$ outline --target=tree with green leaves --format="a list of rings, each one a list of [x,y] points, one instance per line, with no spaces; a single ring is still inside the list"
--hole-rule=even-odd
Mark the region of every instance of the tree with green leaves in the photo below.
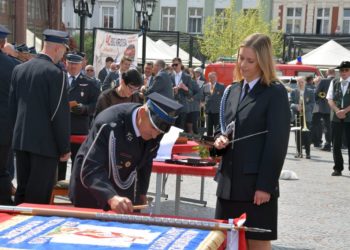
[[[231,0],[230,6],[221,13],[206,19],[204,26],[204,32],[203,37],[200,42],[201,52],[206,55],[210,61],[215,61],[220,57],[233,57],[237,54],[238,48],[242,41],[248,36],[253,33],[262,33],[270,36],[275,52],[276,57],[280,57],[282,53],[282,32],[272,32],[272,28],[275,23],[274,21],[268,22],[265,21],[263,16],[264,12],[261,6],[257,9],[253,9],[237,11],[235,8],[235,0]]]

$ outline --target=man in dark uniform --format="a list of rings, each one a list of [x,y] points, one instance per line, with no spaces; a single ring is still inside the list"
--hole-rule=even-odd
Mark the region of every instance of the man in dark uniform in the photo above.
[[[69,196],[75,206],[80,207],[101,208],[115,211],[119,213],[129,213],[133,211],[132,204],[146,204],[146,198],[152,167],[152,160],[156,156],[160,141],[164,133],[168,132],[170,128],[175,122],[177,113],[182,106],[175,101],[156,93],[148,95],[148,101],[143,105],[132,103],[125,103],[113,106],[103,111],[97,116],[87,139],[82,145],[77,155],[70,181]]]
[[[0,88],[0,205],[8,205],[12,204],[11,195],[11,191],[12,187],[10,174],[7,165],[8,153],[10,148],[11,138],[11,134],[8,102],[11,79],[11,75],[14,68],[17,65],[14,60],[4,53],[1,50],[4,46],[6,42],[6,37],[10,32],[4,25],[0,25]]]
[[[322,151],[331,151],[331,139],[330,116],[330,109],[326,97],[330,83],[334,79],[335,75],[335,69],[327,69],[327,79],[322,79],[316,88],[315,95],[315,103],[313,113],[312,122],[312,126],[315,136],[316,142],[321,142],[322,138],[323,130],[325,131],[325,138],[326,142],[323,146]]]
[[[53,186],[54,186],[58,160],[67,160],[70,154],[69,138],[70,132],[70,118],[67,91],[66,93],[67,83],[65,75],[56,65],[61,59],[66,51],[66,47],[68,42],[68,33],[55,30],[45,30],[43,34],[44,36],[44,46],[42,51],[38,56],[27,62],[16,66],[13,72],[10,93],[10,115],[12,124],[14,129],[13,134],[12,146],[16,153],[17,179],[18,186],[15,196],[15,203],[18,204],[25,202],[30,203],[49,203]]]
[[[68,93],[68,98],[70,103],[71,109],[71,135],[87,135],[89,130],[90,124],[90,119],[93,115],[95,111],[96,103],[100,92],[94,81],[89,78],[81,73],[82,66],[82,62],[83,58],[78,54],[69,53],[66,57],[67,73],[68,80],[69,84]],[[58,180],[64,180],[66,175],[67,162],[60,162],[58,172]],[[81,144],[77,144],[71,143],[71,153],[72,165],[73,165],[76,154]]]
[[[338,67],[340,74],[340,79],[338,78],[334,79],[330,84],[327,94],[327,98],[331,111],[331,124],[332,134],[333,154],[334,164],[332,176],[341,176],[344,168],[344,162],[341,149],[342,143],[342,136],[344,132],[348,143],[348,159],[350,162],[350,117],[349,113],[350,109],[350,91],[349,87],[350,75],[350,61],[343,61]]]

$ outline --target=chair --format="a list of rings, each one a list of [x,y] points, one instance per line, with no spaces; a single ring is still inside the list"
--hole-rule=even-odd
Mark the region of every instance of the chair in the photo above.
[[[50,203],[51,205],[56,204],[64,204],[66,205],[71,203],[69,202],[54,202],[55,198],[55,196],[64,196],[68,197],[68,194],[69,180],[61,180],[57,182],[53,189],[51,196]]]

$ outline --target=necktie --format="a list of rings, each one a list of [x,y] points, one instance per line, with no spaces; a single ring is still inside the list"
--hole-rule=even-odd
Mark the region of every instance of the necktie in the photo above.
[[[213,94],[214,88],[214,84],[211,84],[210,93]]]
[[[249,91],[250,87],[249,89],[249,85],[247,82],[244,87],[244,92],[242,97],[241,98],[241,103],[247,95]]]
[[[75,81],[75,77],[74,76],[70,76],[70,80],[71,78],[70,83],[70,87],[72,87]]]

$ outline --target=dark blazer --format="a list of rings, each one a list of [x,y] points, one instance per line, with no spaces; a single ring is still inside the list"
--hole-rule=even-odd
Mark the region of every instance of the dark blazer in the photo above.
[[[91,79],[84,75],[80,74],[70,87],[68,90],[68,97],[69,101],[75,101],[84,105],[87,107],[87,111],[82,114],[76,114],[71,112],[71,134],[78,134],[83,135],[87,134],[90,126],[90,119],[95,112],[96,105],[97,99],[100,93],[99,89],[96,85],[94,80]]]
[[[316,88],[315,93],[315,103],[313,111],[313,113],[315,113],[330,114],[330,109],[327,98],[326,100],[326,97],[330,83],[334,78],[335,77],[328,77],[330,78],[322,79],[319,84]],[[324,98],[320,98],[320,93],[324,94],[325,96]]]
[[[119,84],[119,75],[118,71],[113,71],[115,72],[110,72],[105,78],[105,79],[102,83],[102,91],[107,90],[105,89],[110,89],[111,87],[118,86]],[[114,82],[114,86],[112,86],[111,82]]]
[[[210,92],[210,83],[208,83],[204,86],[205,102],[205,111],[207,114],[210,113],[219,113],[220,109],[220,105],[221,101],[225,88],[225,86],[224,85],[220,83],[216,83],[212,94]]]
[[[181,112],[187,113],[189,110],[188,103],[188,99],[191,99],[193,95],[197,93],[199,90],[199,88],[197,84],[196,85],[192,84],[193,79],[189,75],[182,71],[181,80],[187,87],[188,89],[188,91],[182,90],[184,89],[179,89],[177,94],[175,94],[175,98],[179,103],[183,105],[183,106],[180,111]],[[174,87],[176,84],[175,80],[175,76],[174,73],[171,77],[171,80]],[[197,89],[193,89],[194,86]]]
[[[243,140],[235,142],[233,148],[231,143],[224,149],[218,152],[223,155],[216,177],[218,183],[217,196],[224,199],[239,201],[252,201],[256,190],[261,190],[269,193],[275,198],[279,196],[279,187],[278,180],[285,158],[287,152],[290,126],[290,116],[287,92],[283,85],[279,84],[273,84],[269,87],[261,84],[258,82],[239,105],[239,102],[243,83],[237,83],[232,85],[227,89],[228,93],[227,98],[223,98],[225,109],[223,116],[226,125],[236,119],[235,139],[252,134],[268,130],[268,133],[259,135]]]
[[[169,75],[165,70],[162,70],[158,72],[158,73],[154,78],[152,85],[149,86],[151,87],[148,87],[145,93],[146,96],[154,92],[156,92],[169,98],[174,99],[174,95],[173,90],[172,83],[171,79]]]
[[[67,81],[65,75],[58,66],[56,66],[48,56],[44,54],[38,54],[38,56],[25,63],[16,66],[13,72],[12,77],[10,96],[10,109],[11,121],[14,129],[13,134],[12,147],[16,150],[25,151],[49,157],[57,157],[70,151],[70,115],[67,92]]]
[[[315,100],[315,95],[314,90],[311,86],[305,85],[304,95],[305,107],[305,111],[306,121],[308,122],[312,122],[312,113],[314,108]],[[295,89],[291,92],[290,103],[291,103],[290,107],[292,111],[292,115],[298,114],[299,112],[297,109],[299,105],[300,101],[300,93],[299,89]],[[294,121],[295,117],[292,117],[292,121]]]
[[[70,181],[69,192],[69,196],[74,205],[80,207],[86,207],[110,209],[107,201],[115,195],[127,197],[135,204],[140,203],[139,196],[147,194],[152,167],[152,161],[156,156],[160,141],[163,135],[159,135],[157,138],[145,141],[141,137],[137,137],[132,123],[132,112],[140,106],[140,104],[125,103],[112,106],[102,111],[95,119],[88,137],[80,148],[75,161]],[[134,197],[134,184],[124,190],[119,188],[116,184],[109,167],[109,162],[111,155],[115,156],[117,166],[113,166],[113,171],[118,171],[122,180],[126,180],[135,168],[137,172],[136,197]],[[112,149],[113,142],[111,135],[115,136],[115,150]],[[93,146],[93,142],[99,133],[99,136]],[[82,170],[82,164],[86,156],[86,160]],[[88,153],[91,146],[92,150]]]
[[[98,79],[99,79],[101,83],[103,83],[105,79],[108,74],[108,72],[106,68],[104,66],[103,70],[102,68],[98,74]]]
[[[12,72],[14,68],[18,64],[14,59],[9,57],[0,50],[0,107],[0,145],[5,146],[9,146],[11,142],[11,136],[10,138],[11,132],[10,124],[9,105],[9,96]]]
[[[151,87],[153,85],[155,77],[152,75],[151,74],[148,84],[147,83],[146,87]],[[142,75],[142,80],[144,83],[145,77],[145,75]]]

